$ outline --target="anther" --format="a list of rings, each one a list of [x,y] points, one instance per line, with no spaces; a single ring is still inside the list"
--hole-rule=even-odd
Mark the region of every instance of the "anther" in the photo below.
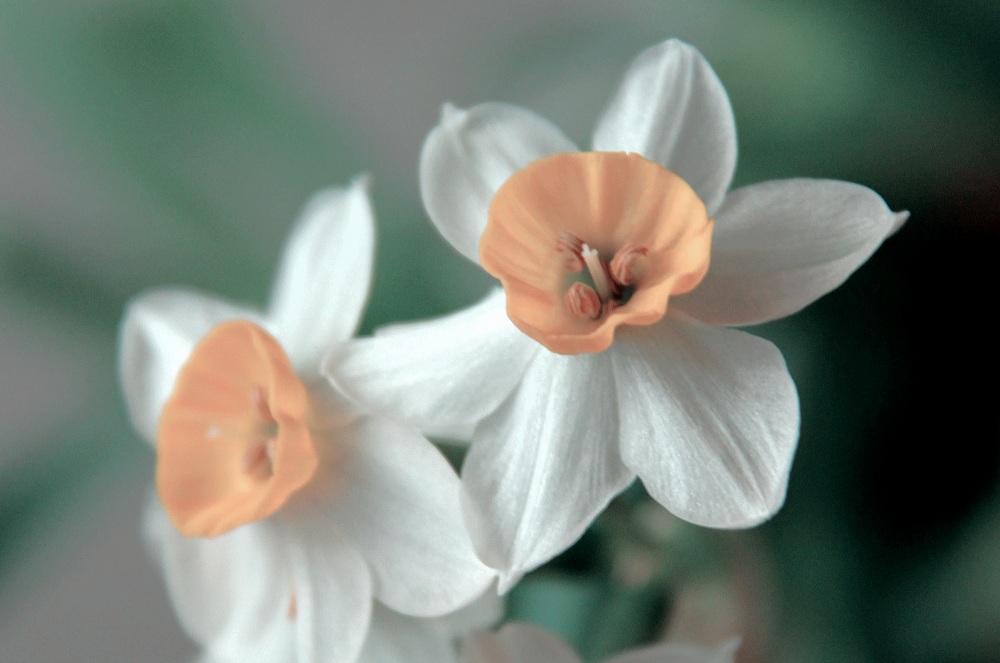
[[[612,279],[622,286],[635,285],[641,277],[640,258],[648,255],[648,249],[631,244],[625,246],[616,253],[609,265],[609,272]]]
[[[559,233],[559,240],[557,246],[558,251],[565,254],[564,267],[567,271],[574,273],[581,271],[585,265],[581,255],[583,243],[578,237],[564,231]]]
[[[596,320],[601,316],[602,310],[602,302],[596,291],[592,288],[583,283],[575,282],[567,291],[565,295],[565,302],[567,307],[571,314],[578,318],[592,320]]]

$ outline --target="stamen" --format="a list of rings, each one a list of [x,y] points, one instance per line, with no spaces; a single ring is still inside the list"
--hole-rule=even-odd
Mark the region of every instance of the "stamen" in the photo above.
[[[583,243],[579,238],[572,234],[567,232],[560,232],[559,239],[557,246],[558,251],[566,254],[564,264],[564,268],[568,271],[574,273],[581,271],[584,266],[583,259],[581,255]]]
[[[581,256],[585,263],[592,277],[596,291],[599,296],[601,301],[607,301],[614,295],[612,286],[604,267],[596,250],[591,248],[584,242],[582,246]]]
[[[617,307],[625,285],[616,278],[609,264],[600,259],[598,252],[572,233],[560,232],[557,251],[567,254],[564,266],[570,272],[580,272],[586,266],[594,284],[593,288],[583,283],[575,283],[565,294],[565,303],[573,316],[584,319],[595,320]],[[630,246],[629,256],[647,253],[646,249]],[[632,261],[631,256],[626,266],[630,268]]]
[[[596,320],[601,316],[602,308],[602,303],[596,291],[592,288],[581,282],[576,282],[567,291],[565,297],[565,302],[570,313],[576,317],[583,319]]]
[[[640,246],[629,244],[618,251],[614,256],[609,266],[609,271],[613,280],[622,286],[635,285],[641,276],[641,271],[639,267],[640,258],[648,255],[648,249]]]

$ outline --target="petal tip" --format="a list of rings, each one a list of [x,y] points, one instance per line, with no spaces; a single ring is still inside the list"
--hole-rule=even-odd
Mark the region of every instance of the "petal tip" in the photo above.
[[[372,174],[366,171],[358,174],[345,186],[327,186],[315,192],[307,201],[300,216],[302,224],[307,224],[309,219],[314,219],[318,216],[332,215],[338,218],[343,216],[339,206],[346,201],[359,198],[367,204],[373,180]]]
[[[909,218],[911,213],[908,210],[904,210],[893,214],[894,218],[889,234],[890,235],[894,234],[899,231]]]
[[[466,114],[464,110],[459,108],[450,102],[445,102],[441,108],[441,116],[440,123],[445,126],[454,127],[461,124]]]
[[[685,47],[691,48],[691,46],[677,38],[671,37],[659,43],[658,48],[667,49],[675,49],[673,48],[681,49]]]
[[[373,175],[369,172],[366,171],[359,174],[351,181],[350,186],[351,190],[366,194],[370,194],[373,181]]]
[[[662,57],[669,55],[673,56],[675,55],[679,56],[684,53],[695,54],[703,59],[701,52],[693,45],[677,38],[669,38],[647,49],[645,53],[651,55],[655,55]]]

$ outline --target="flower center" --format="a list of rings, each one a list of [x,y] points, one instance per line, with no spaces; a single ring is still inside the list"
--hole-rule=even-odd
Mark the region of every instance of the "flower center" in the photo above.
[[[187,536],[216,536],[248,522],[265,518],[279,509],[293,493],[306,484],[317,470],[318,458],[306,420],[309,408],[308,394],[276,340],[258,326],[248,321],[240,320],[219,324],[196,346],[179,373],[173,391],[164,408],[158,425],[156,483],[163,506],[178,529]]]
[[[688,292],[698,285],[708,268],[713,221],[708,219],[703,202],[682,178],[660,165],[636,154],[592,152],[558,154],[535,161],[511,176],[496,193],[490,207],[487,225],[479,244],[483,267],[502,282],[506,293],[508,316],[521,330],[554,352],[565,354],[603,351],[611,345],[616,327],[622,324],[649,325],[663,317],[670,296]]]
[[[593,287],[581,281],[572,282],[565,295],[565,304],[571,314],[582,319],[596,320],[628,301],[639,281],[642,259],[650,253],[647,248],[628,245],[617,251],[610,262],[602,260],[597,251],[569,232],[561,232],[557,249],[570,255],[564,264],[568,272],[580,272],[585,265]]]

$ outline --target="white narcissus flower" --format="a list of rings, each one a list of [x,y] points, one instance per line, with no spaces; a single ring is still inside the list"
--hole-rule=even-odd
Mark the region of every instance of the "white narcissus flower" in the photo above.
[[[129,305],[121,329],[120,376],[132,423],[157,450],[156,484],[161,503],[149,510],[145,533],[184,628],[211,656],[226,660],[260,660],[262,653],[279,658],[291,639],[299,663],[352,663],[365,642],[375,605],[413,616],[441,616],[469,602],[490,584],[495,574],[477,560],[460,514],[458,477],[440,452],[422,436],[399,424],[358,413],[318,375],[322,354],[347,342],[361,318],[371,278],[374,247],[374,220],[364,181],[347,188],[327,190],[312,199],[288,244],[280,265],[269,309],[264,313],[223,302],[190,290],[163,289],[140,296]]]
[[[541,629],[523,624],[512,623],[506,625],[495,633],[479,633],[468,636],[463,643],[461,651],[461,663],[582,663],[581,658],[556,636]],[[733,663],[735,652],[739,644],[739,640],[732,640],[716,647],[707,647],[696,645],[673,643],[665,643],[627,652],[608,659],[607,663]]]
[[[799,428],[798,395],[780,352],[770,342],[729,327],[761,323],[793,313],[841,284],[908,216],[891,212],[877,194],[861,185],[829,180],[798,179],[767,182],[727,192],[736,163],[735,124],[726,91],[708,63],[694,47],[672,39],[640,53],[596,126],[592,152],[580,152],[554,125],[526,110],[504,104],[483,104],[464,111],[445,105],[441,121],[425,141],[420,167],[422,197],[432,222],[454,248],[498,278],[504,288],[471,308],[441,319],[398,327],[357,342],[325,363],[328,375],[358,402],[411,423],[429,434],[473,441],[463,468],[463,508],[480,558],[504,573],[501,589],[571,545],[609,501],[638,476],[650,494],[676,515],[700,525],[729,528],[753,526],[774,514],[783,502]]]

